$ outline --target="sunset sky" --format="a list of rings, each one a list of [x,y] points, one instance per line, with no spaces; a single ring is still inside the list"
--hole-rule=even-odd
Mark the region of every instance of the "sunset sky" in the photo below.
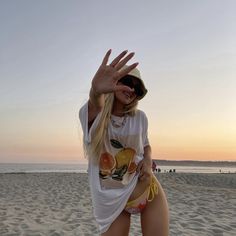
[[[32,1],[2,0],[0,4],[0,26],[1,30],[0,45],[0,162],[73,162],[84,161],[82,146],[82,133],[78,117],[79,108],[86,102],[92,78],[107,50],[112,49],[111,59],[125,49],[136,53],[130,64],[137,61],[149,94],[139,103],[139,108],[145,111],[149,120],[149,137],[153,151],[153,158],[179,160],[236,160],[236,0],[207,0],[191,1],[187,0],[115,1],[50,0]]]

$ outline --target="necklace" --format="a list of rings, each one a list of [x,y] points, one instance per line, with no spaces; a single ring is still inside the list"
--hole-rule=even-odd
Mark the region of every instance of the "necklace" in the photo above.
[[[111,115],[111,123],[113,127],[118,128],[123,127],[125,124],[127,119],[127,115],[125,115],[121,121],[121,118],[120,117],[115,119],[114,115],[113,118]]]

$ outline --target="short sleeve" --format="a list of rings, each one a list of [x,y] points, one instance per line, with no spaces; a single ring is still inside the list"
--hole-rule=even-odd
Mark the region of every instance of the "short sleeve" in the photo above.
[[[83,140],[85,144],[89,144],[91,141],[91,134],[96,128],[98,124],[100,117],[100,113],[98,114],[89,130],[88,127],[88,102],[87,102],[80,108],[79,113],[79,117],[83,133]]]
[[[148,132],[148,121],[147,117],[145,113],[143,113],[143,145],[144,147],[149,145]]]

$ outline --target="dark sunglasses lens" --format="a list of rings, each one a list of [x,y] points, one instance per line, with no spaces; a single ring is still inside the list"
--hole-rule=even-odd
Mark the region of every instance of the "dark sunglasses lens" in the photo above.
[[[136,85],[134,86],[135,94],[139,97],[143,96],[143,92],[140,86],[138,85]]]
[[[119,80],[122,84],[131,88],[132,89],[133,87],[136,95],[136,96],[141,97],[143,96],[143,90],[141,88],[140,84],[136,84],[136,85],[134,84],[132,78],[131,78],[127,76],[128,77],[123,77],[123,78]]]
[[[133,88],[134,87],[133,84],[132,79],[128,77],[125,77],[121,79],[120,82],[124,85],[129,86],[127,87]]]

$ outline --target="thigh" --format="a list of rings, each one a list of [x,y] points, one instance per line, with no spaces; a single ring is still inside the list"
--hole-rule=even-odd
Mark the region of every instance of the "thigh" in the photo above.
[[[169,217],[168,206],[165,194],[159,182],[156,179],[158,186],[158,193],[152,201],[153,202],[149,202],[141,214],[141,219],[142,231],[144,236],[168,236],[169,234]]]
[[[128,236],[129,232],[130,224],[130,214],[124,211],[115,219],[115,220],[111,225],[107,231],[100,236]]]

